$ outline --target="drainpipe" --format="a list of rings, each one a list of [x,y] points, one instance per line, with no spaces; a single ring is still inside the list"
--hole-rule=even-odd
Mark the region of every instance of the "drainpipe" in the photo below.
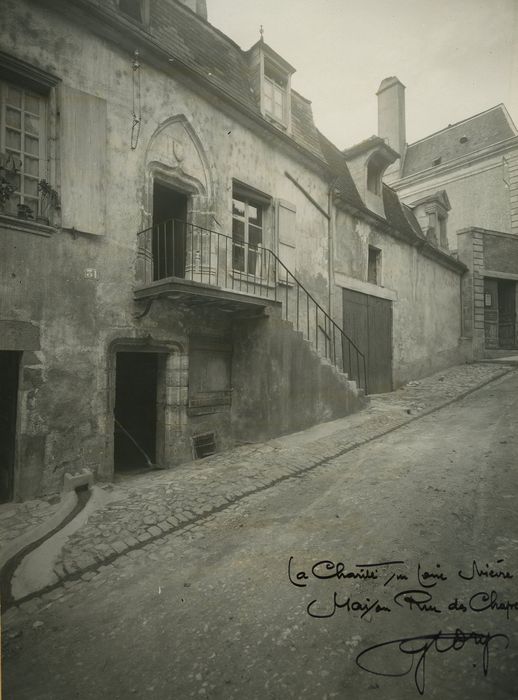
[[[328,281],[328,314],[334,321],[333,314],[333,305],[334,281],[334,240],[336,225],[335,209],[333,207],[333,195],[338,177],[335,177],[330,185],[328,193]]]

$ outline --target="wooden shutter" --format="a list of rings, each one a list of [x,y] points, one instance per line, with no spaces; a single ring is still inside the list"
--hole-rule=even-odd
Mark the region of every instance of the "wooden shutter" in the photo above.
[[[277,222],[278,240],[279,244],[278,251],[279,258],[290,271],[295,275],[296,257],[296,206],[284,200],[278,200],[277,205]],[[278,278],[282,281],[283,275],[281,271]]]
[[[62,226],[93,234],[105,234],[106,196],[107,106],[106,100],[94,96],[63,85],[61,108],[61,192]]]

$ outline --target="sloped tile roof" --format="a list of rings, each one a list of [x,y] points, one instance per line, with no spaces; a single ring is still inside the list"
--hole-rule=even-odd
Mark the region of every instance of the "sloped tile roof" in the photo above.
[[[250,74],[248,54],[222,32],[177,0],[153,0],[149,26],[145,27],[145,33],[157,43],[171,58],[171,66],[176,61],[201,76],[221,92],[228,96],[256,115],[261,116],[260,108],[254,93]],[[292,138],[298,145],[303,147],[322,160],[317,131],[314,124],[310,102],[292,90],[291,100],[292,112]],[[121,16],[116,0],[88,0],[103,9],[107,6]],[[136,27],[144,29],[139,23],[129,20]]]
[[[306,148],[315,155],[323,160],[324,157],[321,147],[318,131],[314,123],[311,103],[297,93],[296,91],[292,90],[291,95],[292,136],[295,141]]]
[[[383,186],[383,200],[385,215],[387,221],[391,227],[397,230],[407,238],[410,242],[415,240],[424,238],[422,231],[415,217],[409,208],[404,206],[400,201],[396,192],[390,187],[385,184]]]
[[[170,0],[157,0],[153,3],[148,31],[166,51],[189,67],[201,74],[216,86],[250,109],[258,112],[259,110],[253,94],[248,72],[248,64],[246,55],[237,45],[207,22],[180,3]]]
[[[440,158],[440,165],[460,157],[471,154],[517,135],[516,131],[509,119],[503,105],[499,105],[484,112],[450,126],[407,147],[403,165],[402,177],[406,177],[434,167],[434,161]]]
[[[327,163],[332,173],[336,177],[335,187],[338,191],[340,197],[346,202],[359,209],[365,209],[365,206],[358,191],[348,168],[346,159],[343,153],[319,131],[320,148]]]

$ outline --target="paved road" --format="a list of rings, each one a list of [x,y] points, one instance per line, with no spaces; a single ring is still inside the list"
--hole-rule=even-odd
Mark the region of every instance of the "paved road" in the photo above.
[[[306,473],[246,499],[186,531],[175,534],[116,563],[85,588],[55,602],[29,622],[12,631],[4,661],[5,698],[16,700],[57,700],[137,697],[160,699],[327,698],[403,700],[419,697],[449,699],[517,699],[518,655],[518,375],[512,374],[437,412]],[[415,641],[375,646],[416,636]],[[287,572],[292,557],[291,582]]]

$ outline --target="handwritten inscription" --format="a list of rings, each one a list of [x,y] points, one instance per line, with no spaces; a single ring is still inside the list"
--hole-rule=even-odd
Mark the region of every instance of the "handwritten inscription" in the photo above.
[[[489,667],[489,650],[491,642],[498,639],[506,649],[509,645],[509,637],[501,633],[491,635],[477,632],[465,632],[457,629],[452,633],[444,633],[440,631],[434,634],[398,639],[380,643],[363,650],[356,658],[357,665],[364,670],[376,675],[387,676],[406,676],[414,669],[414,679],[417,690],[422,695],[425,690],[425,656],[432,648],[441,653],[461,650],[467,642],[472,641],[477,645],[482,645],[482,664],[484,675],[487,675]],[[405,670],[395,672],[387,670],[384,656],[380,658],[376,655],[380,650],[386,648],[395,650],[408,657],[407,666]]]
[[[385,620],[394,612],[408,614],[417,620],[441,620],[441,631],[410,637],[404,637],[381,642],[362,650],[356,657],[356,663],[363,670],[376,675],[398,677],[406,676],[412,673],[417,691],[423,695],[425,688],[425,657],[430,652],[460,651],[467,644],[481,647],[483,673],[487,676],[491,649],[501,651],[507,649],[510,643],[509,636],[500,631],[491,634],[487,631],[458,629],[444,631],[444,616],[460,613],[470,623],[470,613],[477,617],[491,614],[505,623],[518,611],[518,600],[514,600],[497,589],[498,583],[511,581],[515,575],[506,568],[501,558],[493,564],[472,559],[466,566],[449,571],[439,563],[410,565],[399,559],[353,564],[327,559],[317,560],[309,566],[297,567],[293,556],[288,559],[288,580],[296,589],[311,589],[311,599],[305,608],[310,618],[325,619],[340,615],[350,615],[358,620],[370,623],[376,620]],[[451,588],[456,584],[476,588],[463,595],[451,595]],[[369,587],[368,595],[358,594],[358,587]],[[403,655],[403,665],[397,660]]]

